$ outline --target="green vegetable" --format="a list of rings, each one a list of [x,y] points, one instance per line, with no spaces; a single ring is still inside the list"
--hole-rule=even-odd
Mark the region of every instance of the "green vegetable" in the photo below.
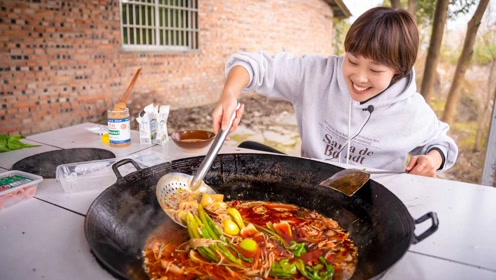
[[[206,221],[206,223],[211,231],[213,231],[213,239],[220,240],[224,242],[227,246],[237,254],[239,258],[247,262],[251,263],[253,262],[253,258],[248,258],[246,257],[238,251],[236,247],[233,246],[223,234],[223,233],[217,225],[209,215],[205,212],[204,208],[200,205],[199,206],[199,216],[200,216],[202,220]],[[221,244],[223,249],[227,250],[227,248],[223,247],[223,244]]]
[[[230,235],[236,235],[238,234],[240,230],[237,224],[233,221],[229,219],[225,219],[222,223],[223,229],[224,232]]]
[[[306,266],[302,260],[298,259],[295,263],[298,271],[306,278],[310,280],[328,280],[333,278],[334,274],[334,267],[330,264],[328,264],[324,257],[321,256],[319,259],[323,264],[318,264],[314,266]],[[323,269],[325,265],[325,271]]]
[[[220,228],[212,218],[208,214],[200,204],[198,210],[198,215],[193,215],[190,211],[186,215],[186,221],[189,235],[191,239],[201,239],[197,241],[207,240],[204,245],[198,246],[195,250],[203,257],[212,262],[234,267],[238,267],[245,262],[252,263],[254,259],[246,257],[239,252],[237,248],[233,246],[225,236]],[[313,266],[307,265],[299,257],[307,252],[306,244],[292,241],[290,246],[284,240],[274,229],[273,224],[269,222],[266,228],[255,225],[256,228],[269,234],[273,238],[279,241],[288,249],[294,253],[296,259],[284,259],[279,262],[273,262],[269,275],[273,277],[288,278],[293,278],[299,273],[307,279],[312,280],[329,280],[333,278],[334,274],[334,267],[328,263],[323,256],[319,257],[320,263]],[[240,247],[248,250],[259,247],[253,239],[246,238],[240,243]]]
[[[294,255],[298,257],[307,252],[305,245],[305,243],[298,243],[294,241],[292,241],[293,244],[286,248],[292,251],[293,251]]]
[[[243,239],[239,244],[241,248],[249,252],[253,252],[257,250],[258,248],[258,243],[254,240],[250,238],[246,238],[248,239]]]
[[[0,134],[0,152],[6,152],[10,150],[7,146],[7,143],[9,136],[4,134]]]
[[[9,149],[14,150],[22,149],[23,147],[23,143],[19,140],[15,138],[11,137],[10,137],[7,142],[7,145]]]
[[[34,145],[21,142],[20,140],[25,138],[25,136],[21,135],[7,136],[9,135],[4,134],[0,134],[0,152],[6,152],[14,150],[16,150],[24,148],[37,147],[42,145]]]
[[[267,226],[269,228],[266,228],[256,225],[255,226],[258,230],[263,231],[270,235],[273,238],[278,241],[287,249],[293,252],[298,257],[307,252],[305,243],[299,243],[295,241],[291,241],[293,245],[288,245],[286,241],[273,229],[274,227],[272,223],[268,221]]]
[[[274,262],[270,271],[269,275],[273,277],[292,278],[294,275],[298,273],[297,267],[295,263],[291,263],[289,259],[284,259],[279,262]]]
[[[242,217],[239,211],[235,208],[230,207],[232,208],[227,209],[227,213],[231,216],[238,226],[241,229],[245,227]]]
[[[187,226],[189,235],[191,239],[197,239],[201,238],[200,231],[200,227],[195,220],[195,218],[189,211],[186,215]],[[198,253],[203,257],[213,262],[214,262],[218,263],[219,259],[215,252],[210,249],[211,248],[205,247],[200,247],[198,248],[197,249]]]
[[[203,239],[219,240],[221,242],[217,242],[197,248],[198,253],[210,261],[218,263],[222,258],[224,263],[229,263],[240,265],[243,261],[234,255],[226,245],[231,248],[231,244],[226,242],[227,239],[223,236],[221,231],[209,215],[205,211],[201,205],[199,205],[198,212],[198,216],[193,215],[190,211],[186,215],[187,221],[188,233],[192,239],[196,238]],[[239,255],[239,252],[235,252]]]
[[[260,226],[255,224],[255,228],[260,231],[262,231],[268,234],[273,238],[281,243],[281,244],[287,248],[287,244],[285,240],[272,229],[272,222],[268,222],[267,224],[267,228]]]
[[[326,268],[327,274],[326,274],[331,280],[334,275],[334,271],[335,273],[334,266],[332,265],[327,263],[327,262],[323,256],[322,256],[318,259],[320,259],[323,264],[324,264]]]

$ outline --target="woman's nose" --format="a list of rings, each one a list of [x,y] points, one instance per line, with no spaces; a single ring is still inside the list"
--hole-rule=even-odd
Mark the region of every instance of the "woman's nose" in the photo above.
[[[357,70],[355,74],[355,83],[364,83],[368,80],[366,71],[362,70]]]

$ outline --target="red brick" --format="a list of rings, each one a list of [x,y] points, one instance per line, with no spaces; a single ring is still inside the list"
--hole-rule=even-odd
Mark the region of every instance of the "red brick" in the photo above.
[[[27,135],[78,123],[93,120],[121,97],[138,67],[143,68],[131,98],[133,102],[143,107],[154,101],[169,104],[173,108],[197,106],[215,102],[221,92],[224,80],[224,64],[231,54],[241,50],[256,51],[263,50],[273,54],[285,50],[296,55],[307,53],[326,55],[332,54],[332,12],[325,0],[226,1],[199,0],[200,31],[199,38],[199,50],[190,52],[138,52],[124,51],[121,46],[120,19],[119,5],[112,5],[116,0],[70,1],[43,1],[41,5],[28,0],[6,0],[1,3],[0,16],[4,21],[0,26],[0,64],[4,67],[10,67],[10,71],[1,72],[0,91],[11,91],[14,96],[2,96],[15,118],[5,117],[4,121],[0,120],[0,133],[17,131]],[[71,113],[64,111],[72,107]],[[71,3],[62,7],[61,3]],[[21,71],[16,70],[17,65]]]

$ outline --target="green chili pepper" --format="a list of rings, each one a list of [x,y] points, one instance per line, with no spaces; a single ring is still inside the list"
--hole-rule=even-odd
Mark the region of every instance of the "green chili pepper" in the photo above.
[[[325,265],[327,273],[326,274],[327,277],[330,277],[327,279],[332,279],[334,275],[335,270],[333,265],[332,264],[328,264],[326,260],[323,256],[320,256],[319,258],[324,265]]]
[[[294,241],[292,241],[292,245],[286,248],[292,251],[296,255],[294,256],[298,256],[298,257],[307,252],[305,243],[298,243]]]
[[[254,224],[256,225],[254,225],[257,230],[265,232],[278,241],[285,246],[287,246],[287,245],[283,238],[277,234],[274,230],[271,229],[272,225],[271,221],[267,223],[267,228]]]
[[[294,277],[294,275],[298,273],[297,267],[295,263],[291,263],[289,259],[284,259],[279,262],[277,262],[273,263],[269,276],[276,277],[290,278]]]
[[[321,256],[319,258],[322,263],[323,264],[318,264],[312,267],[313,266],[306,266],[302,260],[298,259],[295,263],[298,270],[305,278],[312,280],[329,280],[333,278],[334,274],[334,267],[326,262],[325,258]],[[325,265],[325,270],[323,270],[323,269]]]

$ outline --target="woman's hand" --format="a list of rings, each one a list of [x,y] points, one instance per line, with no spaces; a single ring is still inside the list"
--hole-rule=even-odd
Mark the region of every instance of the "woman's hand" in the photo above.
[[[229,122],[232,116],[236,109],[238,102],[234,96],[230,95],[224,95],[224,93],[214,109],[212,116],[214,132],[218,134],[220,130],[225,130],[228,128]],[[233,122],[230,132],[235,131],[237,128],[244,112],[244,104],[242,104],[236,112],[236,117]]]
[[[220,98],[212,114],[213,128],[215,133],[218,134],[220,130],[224,130],[228,129],[229,123],[230,120],[237,107],[238,103],[237,99],[241,94],[242,90],[247,86],[250,81],[250,76],[247,70],[241,66],[234,66],[229,73]],[[244,111],[244,106],[242,103],[237,112],[236,118],[234,120],[230,132],[236,130],[238,126]]]
[[[432,150],[426,155],[413,156],[410,161],[406,169],[410,174],[420,175],[430,177],[436,177],[437,171],[441,166],[442,162],[442,157],[437,150]]]

